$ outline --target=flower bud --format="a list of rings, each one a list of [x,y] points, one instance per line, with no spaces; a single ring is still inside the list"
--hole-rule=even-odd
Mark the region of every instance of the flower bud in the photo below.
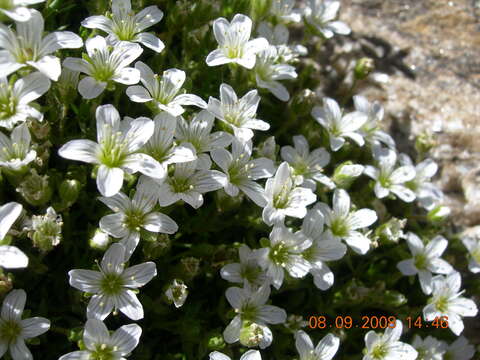
[[[188,289],[187,287],[182,280],[178,279],[174,279],[173,282],[168,288],[165,292],[165,294],[168,300],[175,305],[176,308],[180,308],[185,302],[188,295]]]
[[[45,215],[36,216],[32,216],[32,225],[33,231],[29,233],[29,236],[33,241],[34,246],[38,248],[43,252],[47,252],[53,249],[53,247],[59,244],[62,238],[61,229],[63,224],[61,216],[57,214],[53,208],[49,207],[47,210]]]
[[[35,169],[31,169],[29,175],[25,177],[25,178],[16,189],[29,204],[35,206],[40,206],[46,204],[50,200],[52,193],[48,180],[48,175],[39,175]]]
[[[336,168],[333,175],[332,180],[338,187],[342,188],[346,188],[350,187],[354,180],[363,173],[364,167],[358,164],[354,164],[350,161],[346,161],[338,166]]]
[[[366,78],[374,71],[375,67],[374,61],[373,59],[364,57],[364,58],[359,59],[356,63],[354,70],[354,75],[356,79],[361,80],[365,79]]]
[[[209,350],[220,350],[224,348],[225,348],[226,345],[222,335],[220,334],[216,334],[218,335],[214,335],[209,338],[207,344]]]
[[[59,191],[60,197],[64,205],[68,207],[74,204],[78,198],[81,187],[81,183],[75,179],[66,179],[60,184]]]
[[[92,237],[89,240],[89,244],[92,248],[100,250],[106,250],[109,244],[110,240],[110,239],[107,233],[106,233],[102,230],[98,228],[97,228],[94,233]]]
[[[449,207],[441,205],[438,205],[428,212],[427,217],[431,222],[439,222],[443,221],[450,215],[451,211]]]
[[[426,132],[422,132],[416,137],[415,142],[415,147],[416,151],[420,154],[425,154],[429,152],[436,144],[436,142],[434,138],[431,133]]]

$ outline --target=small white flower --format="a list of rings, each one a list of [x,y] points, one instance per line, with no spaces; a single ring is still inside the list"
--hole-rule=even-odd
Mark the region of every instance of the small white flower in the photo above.
[[[26,168],[26,166],[36,158],[36,150],[30,150],[30,146],[31,136],[27,125],[24,123],[14,128],[9,138],[0,132],[0,166],[11,171],[20,171]]]
[[[353,97],[354,105],[356,110],[367,115],[367,120],[360,129],[360,131],[366,141],[373,144],[382,143],[393,149],[395,148],[395,142],[391,136],[380,128],[379,123],[383,120],[384,114],[384,110],[381,105],[377,102],[370,103],[364,96],[357,95]]]
[[[278,168],[273,178],[267,179],[265,189],[268,202],[262,213],[262,220],[268,225],[283,223],[286,216],[302,218],[306,215],[307,211],[306,207],[316,201],[316,196],[311,189],[296,186],[289,166],[287,162],[282,162]]]
[[[302,278],[309,272],[312,266],[301,254],[312,245],[312,240],[306,236],[301,232],[294,233],[289,229],[283,226],[274,226],[270,234],[270,246],[267,248],[263,248],[255,250],[255,256],[258,256],[258,261],[260,265],[266,272],[267,276],[271,279],[273,286],[277,289],[281,288],[284,278],[284,269],[286,269],[291,276],[295,278]]]
[[[59,360],[84,360],[97,359],[124,360],[135,348],[138,345],[142,330],[137,324],[131,324],[122,326],[110,335],[109,331],[102,321],[94,319],[87,320],[83,334],[83,342],[85,346],[85,350],[71,352],[60,357]]]
[[[365,208],[351,212],[351,201],[347,192],[342,189],[335,189],[333,196],[333,210],[326,203],[319,203],[314,207],[321,211],[325,219],[325,222],[328,228],[327,232],[327,236],[338,240],[343,239],[356,253],[364,254],[370,249],[370,241],[367,236],[357,230],[371,226],[377,219],[377,215],[375,211],[370,209]]]
[[[359,130],[367,120],[367,116],[359,111],[356,111],[343,115],[341,110],[337,102],[330,98],[323,98],[323,107],[315,106],[312,111],[312,115],[319,124],[328,132],[330,144],[332,151],[337,151],[345,144],[345,138],[349,138],[360,146],[364,146],[364,139]]]
[[[336,0],[309,0],[308,4],[304,10],[304,15],[306,22],[312,26],[327,39],[333,37],[335,33],[343,35],[347,35],[350,34],[351,30],[344,22],[339,21],[335,21],[340,5],[340,1]]]
[[[278,63],[279,59],[279,53],[276,46],[272,45],[257,54],[257,61],[254,69],[255,73],[256,83],[259,88],[263,88],[269,91],[280,100],[285,102],[289,100],[290,96],[285,86],[278,81],[281,80],[289,80],[297,78],[297,74],[294,67],[288,64]]]
[[[101,218],[100,223],[100,229],[112,236],[121,239],[121,243],[125,246],[128,259],[135,249],[141,237],[141,232],[146,231],[156,233],[174,234],[178,229],[178,224],[168,216],[154,210],[157,201],[157,197],[155,193],[156,188],[152,181],[142,177],[138,185],[132,200],[121,191],[110,197],[101,197],[98,199],[116,213],[107,215]]]
[[[81,22],[82,26],[88,28],[101,30],[109,34],[107,38],[110,43],[117,45],[120,41],[141,43],[143,45],[159,53],[163,50],[165,46],[163,42],[153,34],[146,32],[142,32],[147,28],[159,23],[163,17],[163,12],[156,6],[150,6],[145,8],[136,15],[132,10],[130,0],[112,0],[112,14],[110,19],[104,16],[92,16],[87,18]]]
[[[34,246],[39,248],[41,251],[46,252],[51,250],[61,242],[62,238],[62,229],[63,223],[61,215],[57,214],[54,208],[50,206],[46,210],[45,215],[33,215],[31,222],[31,232],[28,236],[32,238]]]
[[[475,354],[475,347],[471,344],[469,344],[468,340],[462,335],[456,339],[453,343],[449,345],[443,359],[446,360],[468,360],[472,359]]]
[[[100,271],[77,269],[68,271],[70,285],[82,291],[93,294],[87,307],[87,318],[93,318],[103,320],[114,310],[118,310],[133,320],[143,319],[144,313],[142,305],[133,290],[143,286],[151,280],[157,274],[155,262],[148,262],[125,268],[125,263],[128,259],[126,256],[126,248],[121,244],[115,243],[106,251],[99,266]]]
[[[163,166],[166,172],[168,164],[182,163],[192,161],[197,158],[195,149],[192,144],[186,143],[178,145],[174,138],[177,123],[177,119],[168,113],[166,112],[162,112],[153,119],[155,127],[153,135],[141,150],[156,160]]]
[[[412,345],[418,353],[418,360],[444,360],[444,355],[446,351],[446,344],[442,341],[440,341],[432,336],[428,336],[423,340],[419,335],[415,335],[413,340]]]
[[[0,5],[0,12],[4,14],[13,20],[19,22],[28,21],[31,17],[31,12],[26,6],[44,2],[46,0],[4,0]]]
[[[463,244],[467,249],[470,255],[469,263],[468,266],[469,270],[473,273],[480,273],[480,238],[468,235],[465,235],[461,240]]]
[[[260,352],[257,350],[247,350],[240,358],[240,360],[262,360]],[[209,360],[230,360],[232,359],[228,356],[220,352],[216,351],[209,353]]]
[[[52,32],[43,38],[44,26],[44,20],[40,12],[35,9],[30,10],[31,16],[29,20],[22,22],[16,22],[16,33],[6,26],[0,23],[0,48],[4,49],[0,54],[0,72],[2,77],[5,77],[21,68],[28,66],[35,68],[55,82],[61,74],[61,66],[59,57],[49,55],[60,49],[80,48],[83,44],[82,38],[72,32],[66,31],[62,31]]]
[[[406,186],[406,183],[414,179],[416,174],[414,166],[409,165],[405,165],[395,168],[397,161],[397,153],[393,150],[375,146],[373,150],[373,156],[378,165],[378,168],[370,165],[365,166],[364,173],[375,181],[374,190],[377,198],[381,199],[387,197],[391,192],[405,202],[411,202],[416,199],[415,193]]]
[[[250,249],[247,245],[243,244],[239,249],[239,255],[240,263],[233,263],[223,266],[220,272],[221,277],[226,280],[235,283],[242,283],[246,286],[250,286],[252,288],[257,288],[266,283],[267,277],[265,273],[260,266],[258,259],[258,254]]]
[[[301,12],[294,8],[295,4],[295,0],[271,0],[270,13],[277,18],[286,23],[293,22],[297,23],[301,21]]]
[[[302,330],[300,330],[295,333],[295,342],[296,348],[300,356],[300,360],[331,360],[335,355],[338,350],[340,342],[339,338],[333,334],[329,334],[322,338],[319,342],[315,348],[310,336]]]
[[[396,320],[395,327],[388,327],[382,335],[372,330],[365,335],[365,341],[367,352],[365,356],[364,354],[363,360],[413,360],[417,358],[418,354],[416,350],[410,345],[399,341],[402,333],[403,326],[401,320]]]
[[[415,166],[411,159],[405,154],[400,154],[399,160],[402,165],[415,167],[415,178],[405,183],[406,187],[412,190],[415,194],[417,199],[421,206],[427,210],[432,210],[443,198],[443,192],[431,182],[431,178],[435,175],[438,169],[438,165],[432,159],[428,158],[419,163]]]
[[[230,24],[225,18],[219,18],[214,21],[213,28],[215,38],[218,42],[219,48],[209,53],[206,59],[207,66],[216,66],[228,63],[236,63],[248,69],[253,69],[256,59],[256,54],[268,46],[268,42],[265,38],[250,39],[252,27],[252,22],[250,18],[241,14],[236,14]]]
[[[98,97],[107,87],[109,83],[116,82],[127,85],[133,85],[140,81],[140,70],[127,66],[130,64],[142,54],[143,50],[137,43],[120,42],[113,47],[107,45],[106,39],[100,36],[87,39],[85,45],[88,56],[85,58],[74,58],[68,57],[64,60],[63,65],[71,70],[86,74],[78,83],[78,90],[84,99],[92,99]]]
[[[27,256],[20,250],[17,247],[8,245],[0,245],[0,267],[5,268],[23,268],[27,267],[29,260]],[[13,224],[21,214],[22,210],[22,205],[14,202],[11,202],[0,206],[0,242],[4,239]]]
[[[32,101],[42,96],[50,88],[50,80],[45,76],[38,72],[34,72],[16,81],[13,86],[8,83],[6,78],[0,76],[0,126],[11,130],[16,123],[25,122],[29,117],[34,118],[40,121],[43,120],[43,114],[33,107],[29,105]]]
[[[239,99],[234,90],[230,85],[223,83],[220,87],[220,100],[210,97],[208,103],[208,111],[212,113],[215,117],[233,129],[235,137],[244,142],[248,141],[253,137],[253,133],[252,129],[265,131],[269,129],[270,125],[264,121],[255,118],[260,99],[257,90],[252,90]]]
[[[25,339],[34,338],[48,331],[50,327],[50,321],[42,317],[37,317],[27,318],[22,320],[22,316],[26,300],[26,295],[25,290],[12,290],[4,299],[2,306],[0,321],[0,358],[4,355],[9,348],[12,360],[20,360],[33,359],[32,355],[25,343]]]
[[[330,161],[331,155],[323,148],[318,148],[310,152],[309,143],[303,135],[298,135],[293,137],[294,147],[290,146],[283,146],[281,149],[281,156],[283,160],[288,162],[293,171],[295,177],[295,181],[298,185],[315,190],[317,181],[330,188],[335,188],[335,185],[329,177],[323,174],[324,168]]]
[[[182,280],[174,279],[173,282],[168,288],[165,292],[167,299],[174,303],[174,304],[176,308],[180,308],[185,302],[188,295],[188,289],[187,287]]]
[[[224,187],[225,192],[231,196],[237,196],[240,190],[244,193],[260,207],[266,206],[267,202],[264,188],[254,181],[259,179],[271,177],[275,171],[274,163],[271,159],[263,158],[251,159],[252,149],[251,140],[244,143],[234,138],[232,144],[232,154],[224,149],[216,149],[211,151],[211,156],[214,162],[220,167],[227,177],[227,181]]]
[[[169,176],[168,176],[162,184],[158,185],[158,198],[160,206],[165,207],[173,204],[180,200],[184,201],[196,209],[203,205],[203,194],[207,192],[214,191],[224,187],[227,180],[224,174],[215,170],[198,170],[197,160],[175,164],[175,171]]]
[[[59,155],[65,158],[100,165],[97,175],[97,188],[103,196],[112,196],[119,192],[123,183],[124,171],[131,173],[140,172],[152,178],[163,179],[165,175],[165,169],[154,159],[148,155],[136,152],[150,139],[154,131],[154,124],[152,120],[144,117],[135,119],[125,118],[122,122],[118,112],[113,105],[104,105],[97,107],[96,111],[97,129],[97,143],[85,139],[69,141],[59,149]]]
[[[458,336],[463,331],[464,327],[462,317],[473,317],[477,315],[478,311],[477,307],[474,301],[461,296],[464,291],[460,291],[461,283],[461,275],[457,272],[453,272],[446,276],[440,275],[435,276],[432,281],[432,296],[429,300],[427,305],[423,308],[423,316],[426,321],[433,321],[435,318],[445,316],[449,327],[454,334]]]
[[[197,162],[197,168],[206,170],[210,169],[212,163],[210,157],[207,153],[217,149],[224,148],[231,144],[233,137],[229,134],[227,132],[221,131],[212,132],[215,118],[211,113],[205,110],[202,110],[189,121],[186,120],[182,117],[178,117],[175,132],[175,139],[180,145],[193,149],[198,161]]]
[[[448,245],[448,241],[441,236],[437,236],[428,242],[426,246],[416,234],[409,232],[405,238],[413,258],[401,261],[397,264],[397,268],[405,275],[410,276],[418,274],[419,280],[422,290],[426,295],[430,295],[432,292],[432,273],[441,274],[449,274],[453,269],[449,263],[440,258]]]
[[[135,63],[135,68],[140,71],[140,80],[144,86],[137,85],[128,87],[126,92],[131,101],[142,103],[148,103],[152,102],[155,110],[159,112],[163,111],[167,112],[173,116],[178,116],[184,113],[185,109],[182,106],[189,105],[193,105],[204,109],[207,108],[206,102],[196,95],[192,94],[179,94],[185,81],[186,77],[185,72],[175,68],[164,71],[161,77],[153,73],[150,67],[140,61]]]
[[[270,284],[267,283],[255,290],[248,287],[243,288],[233,287],[228,288],[225,295],[228,301],[238,315],[233,318],[224,331],[223,334],[225,341],[230,344],[239,341],[242,327],[246,322],[257,324],[262,326],[264,341],[260,341],[260,348],[268,347],[271,343],[272,339],[272,335],[270,329],[265,325],[270,324],[280,324],[285,322],[287,316],[285,310],[273,305],[266,305],[270,295]]]
[[[321,211],[315,208],[308,211],[305,217],[300,231],[303,235],[312,240],[312,245],[301,254],[311,265],[310,273],[314,276],[314,283],[320,290],[326,290],[332,286],[334,282],[334,275],[326,263],[326,261],[339,260],[346,254],[347,247],[337,239],[331,236],[330,232],[324,233],[324,217]]]

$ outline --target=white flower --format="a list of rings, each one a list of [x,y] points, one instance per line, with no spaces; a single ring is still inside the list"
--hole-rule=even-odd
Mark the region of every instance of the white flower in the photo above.
[[[330,232],[324,233],[324,217],[321,211],[315,208],[308,211],[305,217],[300,231],[303,235],[312,240],[312,245],[301,254],[311,265],[310,273],[314,276],[314,283],[320,290],[326,290],[332,286],[334,282],[334,275],[326,263],[326,261],[339,260],[346,254],[347,247],[337,239],[332,236]]]
[[[417,199],[421,206],[427,210],[432,210],[443,198],[443,192],[438,187],[431,183],[431,179],[436,173],[438,169],[438,165],[432,159],[428,158],[419,163],[415,166],[409,156],[405,154],[400,154],[399,160],[402,165],[415,167],[415,178],[405,183],[406,187],[412,190],[415,194]]]
[[[469,236],[467,235],[461,239],[462,243],[467,249],[470,255],[468,267],[471,272],[476,273],[480,273],[480,238]]]
[[[248,141],[253,137],[253,133],[252,129],[265,131],[269,129],[270,125],[264,121],[255,118],[260,99],[257,90],[251,90],[239,100],[234,90],[230,85],[223,83],[220,87],[220,100],[210,97],[208,103],[208,111],[221,121],[233,129],[234,135],[239,139],[244,142]]]
[[[132,324],[121,326],[111,335],[103,322],[96,319],[87,320],[83,334],[83,343],[86,350],[77,351],[66,354],[60,357],[59,360],[86,360],[97,359],[124,360],[135,348],[138,345],[142,330],[137,324]]]
[[[272,340],[272,335],[270,329],[265,325],[270,324],[280,324],[285,322],[286,318],[286,312],[282,309],[276,306],[270,305],[266,305],[270,295],[270,285],[267,283],[255,290],[248,287],[243,288],[233,287],[228,288],[225,295],[228,301],[238,315],[234,317],[226,328],[223,333],[224,338],[227,343],[234,343],[239,340],[242,327],[246,323],[253,323],[262,326],[263,333],[262,339],[267,341],[260,341],[260,348],[264,348],[269,346]]]
[[[349,27],[343,22],[339,21],[335,21],[340,5],[340,1],[336,0],[309,0],[308,4],[304,10],[305,21],[312,26],[327,39],[333,37],[335,33],[343,35],[348,35],[351,31]]]
[[[467,339],[462,335],[456,339],[453,343],[449,345],[445,354],[443,358],[445,360],[468,360],[472,359],[475,354],[475,347],[471,344],[469,344]]]
[[[321,211],[325,219],[325,222],[328,228],[327,232],[328,236],[338,240],[343,239],[356,253],[364,254],[370,249],[370,241],[367,236],[357,230],[371,226],[377,219],[377,215],[375,211],[370,209],[365,208],[351,212],[351,201],[347,192],[342,189],[335,189],[333,196],[333,210],[326,203],[318,203],[315,207]]]
[[[0,6],[0,12],[4,14],[13,20],[19,22],[28,21],[31,17],[31,12],[26,6],[44,2],[46,0],[7,0],[2,2]]]
[[[364,173],[368,176],[376,181],[374,189],[377,198],[381,199],[387,197],[391,192],[397,196],[402,200],[406,202],[411,202],[416,199],[415,193],[406,186],[406,182],[413,180],[415,177],[415,168],[410,165],[406,165],[395,168],[397,160],[397,155],[395,151],[387,148],[378,147],[376,146],[373,150],[373,156],[378,165],[378,169],[370,165],[365,166]]]
[[[370,103],[364,96],[357,95],[353,97],[354,104],[356,111],[363,113],[367,116],[367,120],[360,129],[360,131],[367,142],[374,144],[379,142],[383,143],[393,150],[395,147],[395,142],[391,136],[380,128],[379,123],[383,120],[384,114],[384,110],[381,105],[377,102]]]
[[[250,249],[247,245],[243,244],[238,250],[239,254],[240,263],[233,263],[223,266],[220,272],[221,277],[226,280],[235,283],[242,283],[246,286],[250,286],[252,288],[258,288],[267,282],[267,276],[259,264],[258,258],[258,254]]]
[[[443,360],[443,357],[446,351],[446,344],[442,341],[440,341],[432,336],[428,336],[423,340],[419,335],[415,335],[413,340],[412,345],[418,353],[418,360]]]
[[[22,320],[22,316],[26,300],[26,295],[25,290],[12,290],[4,299],[2,306],[0,321],[0,359],[5,354],[8,349],[13,360],[30,360],[34,358],[25,343],[25,339],[34,338],[46,332],[50,327],[50,321],[42,317],[37,317],[27,318]]]
[[[55,82],[61,74],[61,66],[59,57],[49,55],[60,49],[71,48],[80,48],[83,44],[82,38],[72,32],[66,31],[61,31],[53,32],[42,38],[44,27],[44,20],[40,12],[32,9],[30,20],[22,22],[16,22],[16,33],[4,25],[0,23],[0,48],[5,49],[0,51],[0,72],[2,77],[5,77],[21,68],[28,66],[32,66]]]
[[[28,266],[28,257],[20,250],[17,247],[8,245],[0,245],[0,267],[5,268],[23,268]],[[14,202],[11,202],[0,206],[0,242],[4,239],[13,224],[21,214],[22,210],[22,205]]]
[[[168,288],[165,292],[167,299],[173,302],[176,308],[180,308],[185,302],[188,295],[188,289],[187,287],[182,280],[174,279],[173,282]]]
[[[103,196],[114,196],[121,188],[123,183],[124,171],[131,173],[140,172],[152,178],[161,179],[165,177],[165,171],[161,165],[149,155],[137,152],[150,138],[154,131],[154,124],[152,120],[142,117],[136,119],[126,118],[120,122],[120,115],[113,105],[98,106],[96,111],[97,129],[97,143],[85,139],[69,141],[59,149],[59,155],[65,158],[100,165],[97,175],[97,188]]]
[[[179,94],[185,81],[186,77],[185,72],[175,68],[164,71],[161,77],[154,73],[147,65],[140,61],[135,63],[135,68],[140,71],[140,80],[144,86],[137,85],[128,87],[126,92],[132,102],[147,103],[152,102],[155,110],[159,112],[163,111],[167,112],[173,116],[178,116],[184,113],[185,109],[182,106],[189,105],[193,105],[204,109],[207,108],[206,102],[196,95],[192,94]]]
[[[160,163],[166,171],[168,164],[182,163],[192,161],[197,158],[195,149],[192,144],[186,143],[178,145],[174,138],[175,132],[177,125],[177,119],[165,111],[155,116],[153,120],[155,126],[153,135],[143,147],[142,151],[149,155]]]
[[[276,97],[280,100],[285,102],[289,100],[290,96],[285,86],[278,81],[281,80],[294,79],[298,77],[294,67],[286,64],[278,63],[279,57],[279,53],[276,46],[271,45],[257,54],[257,61],[254,69],[255,73],[256,83],[258,87],[267,89]]]
[[[64,60],[63,65],[71,70],[86,74],[78,83],[78,90],[84,99],[92,99],[98,97],[107,87],[112,81],[127,85],[133,85],[140,81],[140,70],[127,66],[139,57],[143,50],[137,43],[120,42],[113,47],[107,45],[106,39],[100,36],[87,39],[85,45],[88,56],[85,58],[74,58],[68,57]]]
[[[300,356],[300,360],[331,360],[335,355],[338,350],[340,341],[338,337],[332,334],[328,334],[320,340],[316,347],[315,347],[307,333],[301,330],[300,330],[295,333],[295,342],[296,348]]]
[[[441,274],[447,274],[454,270],[448,262],[440,258],[448,245],[448,241],[441,236],[437,236],[428,242],[426,246],[416,234],[411,232],[407,234],[406,239],[407,243],[413,258],[401,261],[397,264],[397,268],[405,275],[410,276],[418,274],[419,279],[422,290],[426,295],[430,295],[432,292],[432,273]]]
[[[163,17],[163,12],[156,6],[150,6],[145,8],[136,15],[132,10],[130,0],[112,0],[112,14],[110,19],[104,16],[91,16],[82,21],[81,25],[88,28],[101,30],[109,34],[108,41],[116,46],[120,41],[140,43],[149,48],[159,53],[163,50],[165,46],[163,42],[154,35],[147,32],[142,32],[147,28],[159,23]]]
[[[363,360],[413,360],[417,358],[418,354],[416,350],[410,345],[399,341],[402,333],[403,326],[401,320],[396,320],[395,327],[388,327],[382,335],[372,330],[365,335],[365,341],[367,352],[365,356],[364,354]]]
[[[263,248],[255,250],[255,255],[258,256],[258,261],[261,267],[266,270],[267,276],[271,279],[273,286],[277,289],[281,288],[284,278],[284,269],[286,269],[291,276],[295,278],[302,278],[311,270],[311,264],[301,254],[312,245],[312,239],[308,238],[301,232],[294,233],[289,229],[283,226],[274,226],[270,234],[270,244],[268,248]]]
[[[301,14],[299,10],[293,8],[295,5],[295,0],[272,0],[270,8],[270,13],[282,21],[286,23],[293,22],[297,23],[301,21]]]
[[[242,354],[242,355],[239,360],[261,360],[261,355],[259,351],[257,350],[249,350]],[[214,351],[209,354],[209,360],[230,360],[232,359],[228,356],[224,354],[217,351]]]
[[[267,40],[263,38],[259,38],[250,40],[252,26],[252,22],[250,18],[241,14],[236,14],[230,24],[225,18],[219,18],[214,21],[213,26],[214,35],[219,45],[219,48],[209,53],[206,59],[207,66],[216,66],[228,63],[236,63],[248,69],[253,69],[256,59],[256,54],[268,46]]]
[[[141,232],[146,231],[156,233],[174,234],[178,229],[178,224],[168,216],[154,210],[157,200],[155,192],[156,189],[153,183],[145,178],[141,178],[132,200],[121,191],[110,197],[101,197],[98,199],[116,213],[107,215],[101,218],[99,228],[115,238],[121,238],[121,243],[126,247],[126,256],[129,257],[135,249],[141,237]]]
[[[367,116],[360,112],[356,111],[343,115],[341,110],[336,101],[330,98],[323,98],[323,108],[318,106],[314,107],[311,114],[320,125],[328,132],[330,144],[332,151],[337,151],[345,144],[345,138],[349,138],[360,146],[364,146],[364,139],[359,130],[367,120]]]
[[[158,198],[160,206],[165,207],[173,204],[180,200],[184,201],[196,209],[203,205],[203,193],[217,190],[225,186],[226,180],[226,176],[221,172],[214,170],[197,170],[197,160],[194,161],[175,164],[175,169],[173,173],[165,179],[163,183],[158,185]]]
[[[317,182],[319,182],[330,188],[334,188],[336,186],[329,177],[323,174],[324,167],[330,162],[331,155],[323,148],[318,148],[310,152],[309,143],[303,135],[293,136],[294,147],[288,145],[281,148],[281,156],[283,160],[288,162],[293,171],[296,184],[311,189],[315,191]]]
[[[268,225],[283,223],[286,216],[302,218],[306,215],[307,211],[306,207],[316,201],[316,196],[311,189],[296,186],[289,166],[287,162],[282,162],[276,172],[274,178],[267,179],[265,189],[268,202],[262,213],[262,220]]]
[[[266,206],[267,202],[264,188],[254,181],[259,179],[271,177],[275,171],[274,163],[271,159],[263,158],[251,159],[252,149],[251,140],[244,143],[234,138],[232,144],[232,154],[224,149],[216,149],[211,151],[211,156],[214,162],[220,167],[227,177],[227,181],[224,187],[225,192],[231,196],[237,196],[240,190],[244,193],[254,202],[261,207]]]
[[[25,122],[29,117],[34,118],[40,121],[43,120],[43,114],[30,105],[31,102],[46,93],[50,86],[50,80],[45,76],[38,72],[34,72],[16,81],[13,86],[8,83],[6,78],[0,76],[0,126],[8,129],[12,129],[14,125],[20,122]]]
[[[26,168],[26,166],[36,158],[36,150],[30,150],[30,146],[31,136],[27,125],[24,123],[14,128],[9,138],[0,132],[0,166],[11,171],[19,171]]]
[[[175,138],[180,145],[193,149],[198,161],[197,162],[197,168],[207,170],[211,168],[211,161],[210,156],[206,153],[214,150],[227,147],[232,141],[232,136],[226,132],[222,131],[217,131],[212,133],[215,118],[211,113],[205,110],[202,110],[189,121],[186,120],[182,117],[178,117],[176,127]]]
[[[290,36],[288,28],[282,24],[278,24],[273,27],[267,22],[261,22],[257,29],[257,33],[262,37],[266,38],[269,43],[277,48],[277,55],[278,63],[290,63],[297,62],[299,56],[304,56],[308,54],[308,50],[305,46],[297,44],[289,45],[289,36]]]
[[[82,291],[93,294],[87,307],[87,318],[93,318],[103,320],[114,310],[118,310],[133,320],[143,319],[144,313],[142,305],[133,290],[143,286],[151,280],[157,274],[155,262],[148,262],[125,268],[125,263],[127,260],[125,247],[122,244],[116,243],[111,245],[104,255],[100,265],[100,271],[77,269],[68,271],[70,285]]]
[[[464,327],[462,317],[473,317],[477,315],[478,310],[476,304],[471,300],[461,296],[464,291],[460,291],[461,283],[461,275],[457,272],[453,272],[446,276],[438,275],[433,278],[432,283],[432,296],[429,300],[427,305],[423,308],[423,316],[426,321],[433,321],[435,318],[445,316],[449,327],[454,334],[458,336],[463,331]]]

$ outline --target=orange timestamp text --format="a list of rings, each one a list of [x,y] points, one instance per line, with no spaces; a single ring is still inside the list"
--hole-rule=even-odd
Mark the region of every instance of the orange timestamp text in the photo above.
[[[308,326],[312,329],[330,329],[328,328],[345,329],[357,328],[366,329],[378,329],[395,328],[397,323],[398,318],[395,316],[387,316],[365,315],[361,317],[360,321],[355,321],[350,315],[342,316],[337,316],[331,319],[325,316],[321,315],[319,316],[310,316],[308,319]],[[437,317],[431,322],[424,322],[421,316],[414,317],[410,316],[405,318],[406,326],[409,328],[448,328],[448,316]]]

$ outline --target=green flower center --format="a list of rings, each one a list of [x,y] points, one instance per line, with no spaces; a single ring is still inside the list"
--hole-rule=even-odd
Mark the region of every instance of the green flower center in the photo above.
[[[127,155],[126,143],[122,138],[122,133],[118,132],[112,133],[109,125],[105,125],[104,131],[105,135],[102,139],[100,143],[101,152],[98,158],[99,158],[100,163],[105,165],[110,168],[120,167],[123,163]]]
[[[28,61],[34,61],[37,57],[35,49],[33,49],[30,47],[25,46],[21,46],[18,50],[15,55],[15,57],[18,63],[25,63]]]
[[[380,176],[378,180],[380,182],[381,186],[387,189],[391,187],[392,184],[390,178],[389,174],[380,174]]]
[[[344,218],[337,218],[333,220],[331,224],[331,228],[332,234],[338,237],[344,237],[348,236],[349,230],[349,228]]]
[[[134,14],[120,18],[112,17],[112,21],[113,25],[112,27],[113,33],[117,36],[119,40],[124,41],[134,41],[137,33],[137,24],[133,15]]]
[[[373,348],[371,353],[371,357],[374,359],[384,359],[385,357],[388,353],[388,349],[386,345],[387,344],[382,343],[380,344],[376,344]]]
[[[279,192],[275,193],[273,199],[273,206],[278,209],[283,209],[287,207],[289,203],[290,197],[290,187],[288,183],[287,183],[282,186],[282,187]]]
[[[241,46],[236,45],[232,46],[233,45],[228,45],[224,47],[224,52],[225,56],[232,59],[237,58],[241,58],[243,55],[243,47]]]
[[[144,218],[145,216],[143,212],[137,209],[132,209],[132,210],[125,212],[125,218],[124,223],[126,227],[130,230],[135,231],[140,231],[142,226],[144,225]]]
[[[240,272],[240,276],[245,279],[249,282],[251,283],[255,283],[262,271],[260,267],[255,265],[243,265]]]
[[[279,243],[270,249],[269,256],[269,257],[275,265],[278,265],[283,267],[288,262],[289,254],[289,249],[283,243]]]
[[[257,316],[258,310],[257,306],[254,305],[247,302],[242,307],[239,312],[241,313],[242,320],[251,320],[253,321]]]
[[[17,338],[20,334],[22,332],[22,328],[18,322],[11,320],[3,322],[0,325],[0,338],[6,342],[11,343],[15,342]]]
[[[435,305],[438,311],[442,313],[446,313],[448,311],[448,307],[449,301],[448,297],[444,296],[440,296],[435,302]]]
[[[185,178],[171,177],[169,180],[172,188],[175,193],[184,193],[194,188],[192,184],[190,184],[189,178]]]
[[[427,264],[427,257],[423,254],[416,254],[414,258],[414,264],[417,269],[422,270],[426,268]]]
[[[100,285],[100,287],[103,293],[107,295],[115,295],[119,293],[120,293],[124,286],[124,282],[121,276],[115,273],[106,273],[102,279]]]
[[[110,58],[110,51],[103,51],[95,50],[94,54],[90,57],[85,55],[85,59],[92,65],[92,77],[98,81],[107,82],[111,80],[115,73],[115,68]]]
[[[111,347],[104,344],[100,344],[102,345],[97,345],[95,351],[91,352],[90,355],[90,359],[93,360],[114,360],[114,355],[111,353],[115,350]]]
[[[9,118],[17,113],[17,100],[12,94],[12,86],[4,83],[0,83],[0,119],[5,119]]]

